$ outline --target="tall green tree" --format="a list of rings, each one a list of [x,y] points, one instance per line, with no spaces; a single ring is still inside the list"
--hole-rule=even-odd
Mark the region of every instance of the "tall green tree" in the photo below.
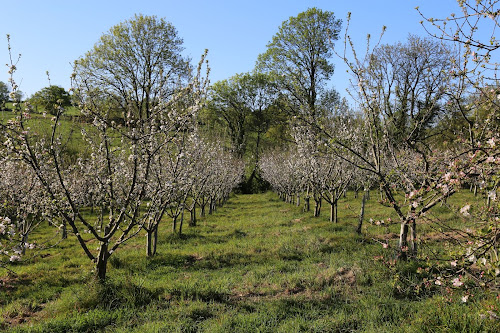
[[[318,101],[334,71],[334,67],[331,61],[333,54],[333,42],[338,39],[338,34],[341,27],[341,20],[336,19],[333,12],[323,10],[316,8],[312,8],[284,21],[276,34],[267,45],[267,51],[258,57],[258,68],[274,74],[280,87],[289,97],[288,110],[295,114],[304,114],[310,116],[314,119],[318,117]]]
[[[235,75],[229,79],[216,82],[211,88],[209,107],[209,112],[212,118],[228,133],[231,144],[231,149],[236,156],[245,158],[247,162],[247,178],[243,190],[247,192],[252,192],[260,187],[258,167],[261,153],[264,147],[269,145],[271,141],[276,141],[276,136],[284,135],[283,124],[287,123],[286,117],[278,106],[280,95],[270,75],[256,72]],[[269,129],[273,129],[272,134]]]
[[[75,61],[74,78],[80,90],[78,92],[84,104],[91,98],[94,102],[97,97],[106,102],[105,108],[119,108],[128,121],[142,120],[150,117],[151,112],[160,100],[169,99],[188,77],[191,71],[188,60],[181,55],[183,42],[174,26],[163,19],[155,16],[145,16],[138,14],[132,19],[123,22],[111,28],[107,33],[103,34],[94,47],[81,58]]]
[[[277,90],[273,87],[270,76],[262,73],[245,73],[235,75],[229,79],[218,81],[211,87],[210,98],[210,109],[216,120],[222,124],[228,131],[231,141],[231,148],[237,156],[242,157],[246,149],[249,134],[253,132],[257,133],[257,138],[260,139],[262,134],[266,132],[272,121],[272,116],[269,109],[276,102],[278,97]]]
[[[4,82],[0,81],[0,110],[2,110],[5,108],[5,104],[9,99],[9,89],[8,87]]]
[[[31,96],[29,100],[30,103],[35,106],[44,108],[45,111],[51,114],[55,115],[59,107],[66,107],[71,105],[71,98],[68,92],[63,88],[59,86],[55,85],[51,85],[42,89]]]

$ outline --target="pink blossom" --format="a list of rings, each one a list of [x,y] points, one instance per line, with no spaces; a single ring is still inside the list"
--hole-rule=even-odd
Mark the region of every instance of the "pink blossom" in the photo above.
[[[16,262],[21,260],[21,257],[18,255],[12,255],[9,260],[11,261],[9,262]]]
[[[453,286],[458,287],[462,286],[463,284],[463,282],[459,280],[461,279],[458,277],[452,280]]]
[[[495,138],[494,137],[490,138],[487,142],[489,144],[491,148],[495,148]]]
[[[471,206],[468,204],[466,205],[460,209],[460,213],[465,216],[470,216],[469,209],[470,211]]]

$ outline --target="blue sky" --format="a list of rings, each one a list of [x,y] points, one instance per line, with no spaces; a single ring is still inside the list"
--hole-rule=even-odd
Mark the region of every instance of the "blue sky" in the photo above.
[[[348,12],[352,13],[349,33],[353,38],[359,50],[364,49],[366,34],[378,36],[383,25],[387,26],[387,31],[383,39],[384,44],[405,40],[409,33],[421,35],[426,35],[418,22],[422,19],[414,8],[418,6],[427,15],[433,17],[445,17],[458,10],[455,0],[286,0],[256,0],[250,1],[204,0],[132,0],[69,1],[51,0],[19,0],[15,2],[0,0],[3,15],[0,21],[0,65],[8,62],[6,35],[10,33],[13,55],[22,54],[15,77],[21,89],[28,96],[48,85],[46,71],[50,71],[51,83],[70,88],[71,63],[92,48],[102,34],[108,31],[112,26],[132,17],[137,13],[162,17],[173,24],[184,41],[185,53],[196,61],[207,47],[209,54],[212,82],[227,78],[237,73],[251,71],[259,54],[265,51],[267,43],[277,31],[283,21],[311,7],[316,7],[334,12],[336,17],[345,21]],[[334,59],[336,70],[331,83],[343,96],[348,85],[348,76],[339,60]],[[0,81],[8,82],[7,66],[0,73]]]

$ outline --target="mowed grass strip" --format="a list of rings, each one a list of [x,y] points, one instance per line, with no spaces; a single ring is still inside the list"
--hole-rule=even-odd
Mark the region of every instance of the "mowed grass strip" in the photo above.
[[[354,233],[361,198],[355,199],[351,192],[339,205],[339,224],[328,223],[328,206],[324,205],[321,217],[315,219],[310,212],[303,212],[301,207],[284,203],[273,193],[232,196],[228,203],[213,214],[199,220],[196,227],[186,227],[183,236],[172,235],[170,221],[166,219],[161,226],[158,253],[153,259],[145,256],[145,237],[138,236],[111,256],[108,283],[103,286],[92,282],[91,266],[72,236],[32,261],[14,266],[17,276],[2,275],[0,293],[0,325],[3,330],[17,332],[249,332],[372,332],[499,331],[499,322],[489,317],[486,309],[499,306],[495,293],[478,291],[467,303],[460,302],[460,292],[451,295],[434,285],[424,290],[419,290],[424,278],[418,270],[426,261],[393,264],[395,237],[400,225],[387,222],[388,216],[395,220],[391,209],[380,205],[374,191],[368,204],[363,235]],[[444,221],[453,215],[443,206],[439,215]],[[465,193],[456,199],[457,206],[472,198]],[[387,221],[384,225],[369,224],[370,219]],[[51,230],[47,226],[38,237],[46,237]],[[433,230],[422,221],[421,229],[428,232]],[[391,246],[385,250],[381,243],[387,241]]]

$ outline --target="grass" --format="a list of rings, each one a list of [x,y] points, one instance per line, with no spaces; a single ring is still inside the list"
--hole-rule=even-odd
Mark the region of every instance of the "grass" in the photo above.
[[[428,267],[425,260],[405,263],[392,263],[398,228],[397,223],[380,226],[365,223],[362,236],[354,234],[360,199],[354,199],[351,193],[339,205],[340,220],[338,224],[328,222],[328,207],[324,206],[321,217],[317,218],[295,206],[284,203],[273,193],[233,196],[225,206],[199,222],[198,227],[188,228],[182,237],[171,235],[168,220],[162,226],[157,257],[145,258],[145,237],[137,237],[111,256],[107,284],[101,285],[94,283],[90,272],[92,267],[72,237],[30,262],[12,266],[18,276],[4,274],[0,279],[0,329],[10,332],[305,332],[499,332],[500,320],[490,319],[489,311],[498,311],[500,304],[497,294],[484,290],[474,290],[474,295],[466,304],[460,301],[463,290],[448,291],[433,284],[425,288],[423,281],[432,277],[432,270],[420,272],[422,267]],[[380,205],[373,194],[366,211],[367,220],[396,219],[391,210]],[[444,244],[430,237],[421,251],[439,248],[446,254]],[[444,207],[438,207],[436,214],[444,221],[454,216]],[[473,199],[468,193],[459,193],[454,200],[457,205]],[[425,223],[418,227],[426,234],[437,232]],[[384,249],[378,240],[387,240],[392,248]]]

